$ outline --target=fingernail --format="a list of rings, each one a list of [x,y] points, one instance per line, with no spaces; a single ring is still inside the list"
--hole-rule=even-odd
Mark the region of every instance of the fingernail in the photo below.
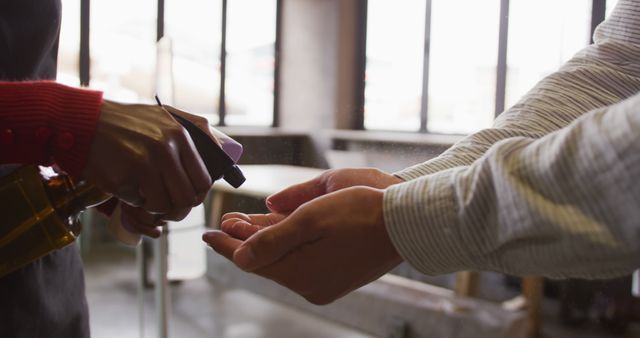
[[[209,192],[209,189],[207,189],[197,194],[196,199],[196,200],[201,202],[205,200]]]
[[[202,235],[202,239],[205,241],[209,241],[213,239],[215,236],[216,235],[212,232],[207,232]]]
[[[234,262],[241,268],[249,268],[253,263],[255,259],[255,256],[251,247],[247,246],[244,246],[238,250],[234,255]]]
[[[271,200],[270,198],[266,200],[266,205],[269,210],[273,211],[274,209],[274,204]]]

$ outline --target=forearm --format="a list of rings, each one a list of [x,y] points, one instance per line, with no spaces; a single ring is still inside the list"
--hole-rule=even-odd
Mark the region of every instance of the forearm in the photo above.
[[[564,127],[586,112],[621,101],[640,90],[640,11],[640,4],[636,1],[622,0],[610,18],[601,25],[594,35],[595,43],[585,48],[569,61],[558,71],[543,79],[516,104],[501,114],[496,120],[493,127],[468,136],[441,155],[431,160],[395,173],[399,177],[408,180],[454,167],[470,165],[479,158],[494,144],[502,140],[513,137],[538,138]]]
[[[640,94],[608,109],[604,108],[589,113],[566,128],[539,139],[516,138],[503,141],[490,149],[487,154],[471,166],[452,169],[389,188],[385,194],[385,223],[394,244],[402,256],[419,270],[428,274],[439,274],[462,270],[489,270],[515,274],[536,274],[555,278],[570,277],[603,278],[629,273],[640,266],[640,187],[637,180],[640,175],[640,113]]]
[[[0,163],[30,163],[46,165],[55,163],[74,176],[80,175],[89,153],[101,107],[102,95],[98,92],[69,87],[53,82],[43,81],[33,82],[0,82],[0,130],[3,134],[2,146],[0,154]]]

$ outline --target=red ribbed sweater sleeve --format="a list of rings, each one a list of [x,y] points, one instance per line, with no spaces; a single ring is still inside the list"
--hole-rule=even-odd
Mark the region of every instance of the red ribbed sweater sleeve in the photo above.
[[[16,82],[0,82],[0,163],[28,163],[46,165],[56,164],[63,170],[77,178],[85,167],[95,132],[102,102],[102,92],[70,87],[50,81]]]

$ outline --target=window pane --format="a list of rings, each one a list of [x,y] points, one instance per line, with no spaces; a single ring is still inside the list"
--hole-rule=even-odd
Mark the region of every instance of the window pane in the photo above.
[[[92,0],[91,5],[91,28],[90,32],[91,64],[91,78],[90,87],[105,91],[105,98],[128,102],[152,102],[154,94],[155,52],[156,18],[157,9],[155,0],[139,0],[135,1],[121,0]]]
[[[273,120],[274,88],[275,45],[276,31],[276,0],[229,0],[227,11],[227,31],[226,88],[225,96],[226,106],[226,125],[270,125]]]
[[[494,117],[500,4],[500,0],[487,0],[483,1],[471,0],[450,1],[446,0],[433,0],[432,11],[431,42],[430,53],[428,111],[428,130],[432,132],[447,133],[468,133],[490,126]]]
[[[618,1],[619,0],[606,0],[606,17],[608,17],[613,9],[617,5]]]
[[[165,0],[165,36],[171,40],[173,55],[172,65],[174,86],[173,90],[175,106],[194,113],[203,114],[213,123],[217,123],[220,86],[220,62],[222,7],[222,0]]]
[[[420,126],[420,115],[422,91],[426,0],[399,1],[377,0],[368,0],[367,26],[364,124],[366,129],[405,130],[417,131]]]
[[[514,104],[543,77],[555,71],[578,51],[587,45],[590,39],[591,0],[539,0],[535,1],[523,0],[510,0],[508,51],[507,62],[508,63],[506,97],[506,108]],[[540,19],[544,17],[544,24],[540,24]]]
[[[64,1],[62,4],[62,18],[58,57],[58,64],[57,81],[72,86],[80,86],[79,73],[79,54],[80,32],[80,0],[74,0],[72,1]]]

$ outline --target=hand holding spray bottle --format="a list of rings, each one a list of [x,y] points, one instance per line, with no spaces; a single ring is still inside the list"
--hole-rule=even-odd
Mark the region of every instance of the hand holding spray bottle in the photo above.
[[[5,275],[45,255],[54,250],[59,249],[75,241],[81,230],[79,219],[81,212],[89,208],[100,204],[110,199],[111,195],[103,192],[88,181],[74,182],[68,175],[57,172],[52,168],[27,165],[19,168],[9,175],[0,178],[0,214],[3,218],[0,222],[0,277]],[[199,154],[206,166],[212,182],[222,178],[234,187],[238,187],[246,180],[236,164],[243,150],[241,145],[210,125],[197,125],[189,120],[189,115],[171,107],[164,108],[186,129],[193,141]],[[123,242],[137,242],[139,237],[124,233]],[[126,230],[116,229],[116,234],[121,233]]]

